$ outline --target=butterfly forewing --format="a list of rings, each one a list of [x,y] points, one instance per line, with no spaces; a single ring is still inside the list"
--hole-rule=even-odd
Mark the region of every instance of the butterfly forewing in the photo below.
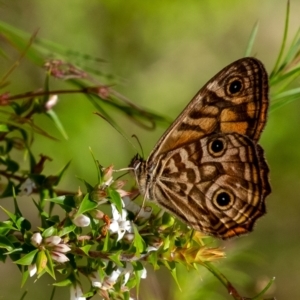
[[[227,66],[211,79],[196,95],[161,138],[152,152],[149,159],[155,159],[155,156],[179,147],[187,143],[198,139],[209,134],[223,132],[223,133],[234,132],[246,135],[255,142],[257,142],[265,125],[268,106],[268,76],[263,65],[258,59],[250,58],[243,58]]]

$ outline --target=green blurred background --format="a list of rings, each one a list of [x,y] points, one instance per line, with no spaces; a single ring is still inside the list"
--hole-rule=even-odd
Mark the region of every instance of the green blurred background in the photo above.
[[[286,1],[273,0],[187,1],[135,1],[57,0],[47,1],[33,0],[21,1],[1,0],[0,5],[0,19],[29,33],[39,29],[38,37],[51,40],[69,49],[105,59],[105,63],[89,62],[94,68],[115,74],[118,84],[115,88],[136,103],[153,111],[174,119],[205,82],[223,67],[244,55],[250,33],[256,21],[259,21],[259,31],[252,54],[263,61],[266,67],[270,71],[278,54],[283,32],[286,7]],[[254,232],[247,236],[219,243],[226,250],[227,258],[216,264],[244,296],[253,296],[273,277],[277,277],[269,293],[279,299],[300,299],[300,190],[300,102],[296,101],[269,113],[269,120],[261,140],[271,171],[272,194],[267,199],[268,214],[258,222]],[[50,121],[42,117],[36,121],[62,140],[56,143],[38,136],[33,151],[51,156],[54,160],[47,164],[46,172],[50,174],[56,172],[72,158],[72,164],[60,188],[75,190],[81,184],[75,175],[95,183],[94,165],[88,149],[89,145],[103,165],[115,164],[116,169],[127,166],[135,151],[118,133],[93,113],[95,109],[83,96],[61,96],[56,111],[70,136],[68,141],[63,140]],[[140,299],[232,299],[217,281],[200,266],[197,272],[187,271],[181,267],[178,275],[182,293],[165,270],[154,273],[150,271],[142,286]],[[27,60],[23,60],[21,66],[10,76],[11,84],[7,90],[17,93],[33,90],[43,86],[44,72]],[[21,276],[16,267],[9,262],[1,265],[0,278],[0,299],[19,299],[21,294],[20,285]],[[111,111],[118,123],[128,135],[137,134],[147,155],[167,126],[160,126],[154,131],[146,131],[127,120],[118,112]],[[48,299],[50,295],[49,278],[44,278],[34,284],[32,279],[26,287],[29,291],[28,299]],[[300,1],[291,1],[290,40],[300,25]],[[6,72],[17,56],[17,52],[11,51],[11,61],[0,58],[1,74]],[[23,198],[21,205],[29,219],[33,218],[30,214],[34,209],[29,199]],[[69,298],[69,290],[58,289],[55,296],[56,300]],[[11,209],[11,202],[2,200],[1,205]],[[65,86],[53,80],[52,87]]]

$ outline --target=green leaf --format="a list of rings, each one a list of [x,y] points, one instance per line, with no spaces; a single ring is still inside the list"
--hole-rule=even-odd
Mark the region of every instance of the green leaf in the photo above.
[[[48,250],[45,251],[45,252],[47,259],[47,261],[45,269],[48,274],[54,279],[56,279],[54,269],[53,261],[51,256]]]
[[[147,260],[150,264],[152,264],[154,270],[158,270],[160,267],[158,261],[159,261],[158,258],[158,251],[151,251],[151,252],[148,257]]]
[[[14,263],[21,265],[31,265],[33,262],[35,258],[35,257],[39,250],[37,249],[36,249],[32,251],[22,257],[21,259],[14,261]]]
[[[89,256],[89,252],[92,246],[93,245],[86,245],[82,247],[79,247],[79,249],[80,249],[88,256]]]
[[[9,127],[5,124],[0,124],[0,132],[9,132],[10,131]]]
[[[93,153],[91,148],[89,148],[91,154],[96,167],[97,173],[97,177],[99,185],[100,184],[102,184],[103,173],[101,167],[100,169],[99,164],[94,155],[94,153]]]
[[[162,262],[167,268],[171,273],[171,274],[177,285],[180,291],[182,291],[177,277],[177,273],[176,266],[175,262],[162,261]]]
[[[17,216],[22,216],[22,214],[17,202],[15,193],[15,189],[13,186],[13,198],[14,202],[15,214]]]
[[[12,160],[8,159],[7,158],[5,162],[7,167],[7,168],[6,172],[7,171],[14,173],[18,171],[19,169],[19,164]]]
[[[0,248],[3,248],[7,250],[7,251],[11,251],[15,249],[14,245],[11,242],[8,238],[4,236],[0,236]]]
[[[280,68],[279,67],[281,59],[282,58],[286,43],[287,39],[288,29],[289,20],[290,4],[288,0],[287,4],[286,17],[285,22],[284,33],[282,42],[278,57],[277,58],[275,65],[272,72],[271,73],[270,77],[272,77],[277,73]]]
[[[143,272],[144,268],[141,262],[137,261],[133,263],[132,264],[135,271],[136,283],[136,287],[137,295],[139,294],[139,290],[141,277]]]
[[[5,207],[0,206],[0,207],[8,216],[14,223],[15,224],[16,224],[17,218],[17,216],[4,208]]]
[[[14,225],[13,227],[13,222],[10,220],[6,220],[8,221],[0,222],[0,235],[4,236],[5,235],[11,230],[17,230],[17,229]]]
[[[143,253],[146,249],[146,244],[145,242],[139,233],[137,226],[133,224],[134,232],[134,236],[133,245],[134,245],[136,249],[136,253],[134,254],[139,257],[141,253]]]
[[[260,297],[264,296],[264,295],[274,282],[275,281],[275,277],[273,277],[262,291],[257,295],[251,298],[251,300],[253,300],[258,299],[256,300],[263,299]]]
[[[71,220],[66,220],[66,221],[63,228],[58,232],[58,236],[63,236],[68,234],[72,232],[77,228],[76,225],[71,222]]]
[[[57,182],[56,180],[55,185],[58,185],[63,175],[69,166],[71,162],[70,160],[57,175],[56,178],[57,176]]]
[[[20,225],[20,229],[22,232],[29,231],[31,228],[31,223],[26,219],[22,217],[20,219],[19,217],[18,224]]]
[[[57,235],[57,228],[56,228],[52,226],[48,228],[43,231],[42,236],[45,238],[55,235]]]
[[[51,109],[46,112],[47,114],[54,123],[58,130],[66,140],[68,140],[68,136],[63,126],[58,117],[54,111],[54,110]]]
[[[1,195],[1,198],[4,198],[9,197],[13,195],[12,191],[14,187],[14,183],[12,181],[8,181],[8,183],[6,185],[5,189]]]
[[[79,177],[76,177],[84,183],[88,193],[92,192],[94,189],[94,187],[86,181],[83,179]]]
[[[98,206],[98,203],[95,202],[89,199],[89,194],[87,193],[80,204],[80,205],[76,214],[75,217],[80,215],[86,212],[90,211],[94,209]]]
[[[123,265],[121,261],[120,260],[120,255],[122,252],[122,250],[120,250],[116,252],[111,255],[108,256],[117,266],[122,267],[123,267]]]
[[[259,24],[260,23],[256,22],[252,30],[248,43],[245,54],[245,58],[246,57],[250,56],[253,48],[253,45],[257,35]]]
[[[273,97],[273,101],[278,100],[278,99],[292,96],[300,96],[300,88],[293,88],[295,89],[291,89],[283,92],[279,94],[274,95]]]
[[[15,248],[11,251],[9,251],[4,254],[9,255],[10,255],[10,256],[13,260],[12,255],[14,254],[19,255],[16,257],[20,257],[20,254],[25,250],[21,247],[17,248]]]
[[[69,278],[66,279],[52,284],[55,286],[62,287],[69,286],[73,283],[72,282]]]
[[[46,252],[49,252],[46,250],[42,250],[38,252],[36,260],[37,272],[38,275],[45,271],[45,270],[48,260]]]
[[[110,198],[111,203],[115,204],[116,207],[120,214],[122,213],[122,200],[119,193],[115,190],[111,188],[106,189],[108,190],[108,194]]]
[[[29,277],[29,271],[27,267],[24,271],[24,267],[23,269],[22,275],[21,286],[22,287],[24,286],[26,282]]]
[[[47,201],[55,203],[60,205],[68,212],[70,212],[73,208],[77,207],[75,205],[74,197],[72,196],[59,196],[49,199],[45,199],[45,201]]]
[[[105,237],[104,244],[102,250],[102,251],[106,252],[110,250],[112,246],[112,243],[111,243],[109,231],[108,231]]]

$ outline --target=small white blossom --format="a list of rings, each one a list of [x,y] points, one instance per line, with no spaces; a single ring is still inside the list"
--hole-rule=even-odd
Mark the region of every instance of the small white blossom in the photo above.
[[[53,248],[53,249],[58,252],[65,253],[69,252],[70,250],[71,252],[71,249],[68,245],[64,244],[59,244],[57,245]]]
[[[122,284],[122,286],[125,286],[129,279],[133,271],[133,267],[132,264],[128,263],[127,263],[125,268],[123,269],[122,267],[122,272],[124,275],[124,280]]]
[[[31,194],[36,187],[36,185],[34,181],[29,178],[28,178],[21,184],[20,188],[20,192],[19,195],[21,196],[25,196],[25,195],[27,196]]]
[[[83,296],[83,292],[81,286],[78,284],[74,284],[76,285],[71,285],[70,290],[70,300],[86,300],[85,296],[84,298]]]
[[[92,286],[97,288],[101,288],[102,286],[101,280],[98,272],[96,271],[90,274],[89,275],[90,281],[91,279]]]
[[[62,239],[58,236],[53,236],[43,239],[42,235],[38,232],[39,233],[34,233],[31,238],[31,243],[37,248],[43,245],[43,246],[49,250],[50,254],[53,259],[54,260],[60,263],[63,263],[69,261],[68,257],[63,253],[68,253],[71,249],[68,245],[64,244],[61,244]]]
[[[58,96],[56,95],[51,95],[48,100],[45,104],[45,106],[46,110],[50,110],[51,109],[57,104],[58,100]]]
[[[40,246],[42,242],[43,238],[42,235],[38,232],[36,233],[34,233],[31,238],[31,243],[36,247]]]
[[[141,278],[144,279],[147,277],[147,271],[145,267],[144,267],[142,271]]]
[[[31,277],[35,275],[37,271],[37,267],[36,264],[30,264],[32,265],[28,265],[29,276]]]
[[[56,251],[51,251],[50,254],[53,260],[58,261],[56,262],[63,263],[69,261],[68,257],[64,254]]]
[[[81,214],[76,217],[72,219],[72,222],[78,227],[86,227],[90,225],[90,218],[84,215],[85,214]]]
[[[54,246],[58,245],[61,241],[61,238],[58,236],[50,236],[52,237],[48,237],[44,239],[44,243],[48,246]]]
[[[115,205],[113,203],[112,206],[112,214],[113,218],[111,223],[109,227],[109,229],[111,232],[112,233],[116,233],[118,234],[118,238],[117,241],[118,241],[123,238],[124,235],[126,231],[130,233],[134,232],[133,231],[133,228],[131,222],[128,220],[126,220],[128,214],[126,210],[124,209],[122,209],[121,215],[118,211]]]
[[[148,253],[152,251],[156,251],[159,249],[153,246],[147,246],[146,251]]]
[[[151,217],[152,213],[152,207],[149,206],[141,207],[138,205],[128,197],[123,197],[122,199],[126,210],[130,211],[136,215],[137,215],[137,219],[141,222],[143,222],[147,220]]]
[[[111,289],[117,281],[122,272],[121,271],[119,267],[118,269],[113,271],[110,276],[106,276],[104,280],[103,279],[102,289],[105,290]]]

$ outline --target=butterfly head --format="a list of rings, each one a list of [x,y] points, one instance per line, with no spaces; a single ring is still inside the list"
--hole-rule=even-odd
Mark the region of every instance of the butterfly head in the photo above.
[[[133,169],[134,174],[136,178],[136,181],[138,185],[140,192],[143,195],[145,195],[147,190],[147,175],[146,168],[147,164],[145,160],[138,154],[136,154],[131,161],[129,167]]]

